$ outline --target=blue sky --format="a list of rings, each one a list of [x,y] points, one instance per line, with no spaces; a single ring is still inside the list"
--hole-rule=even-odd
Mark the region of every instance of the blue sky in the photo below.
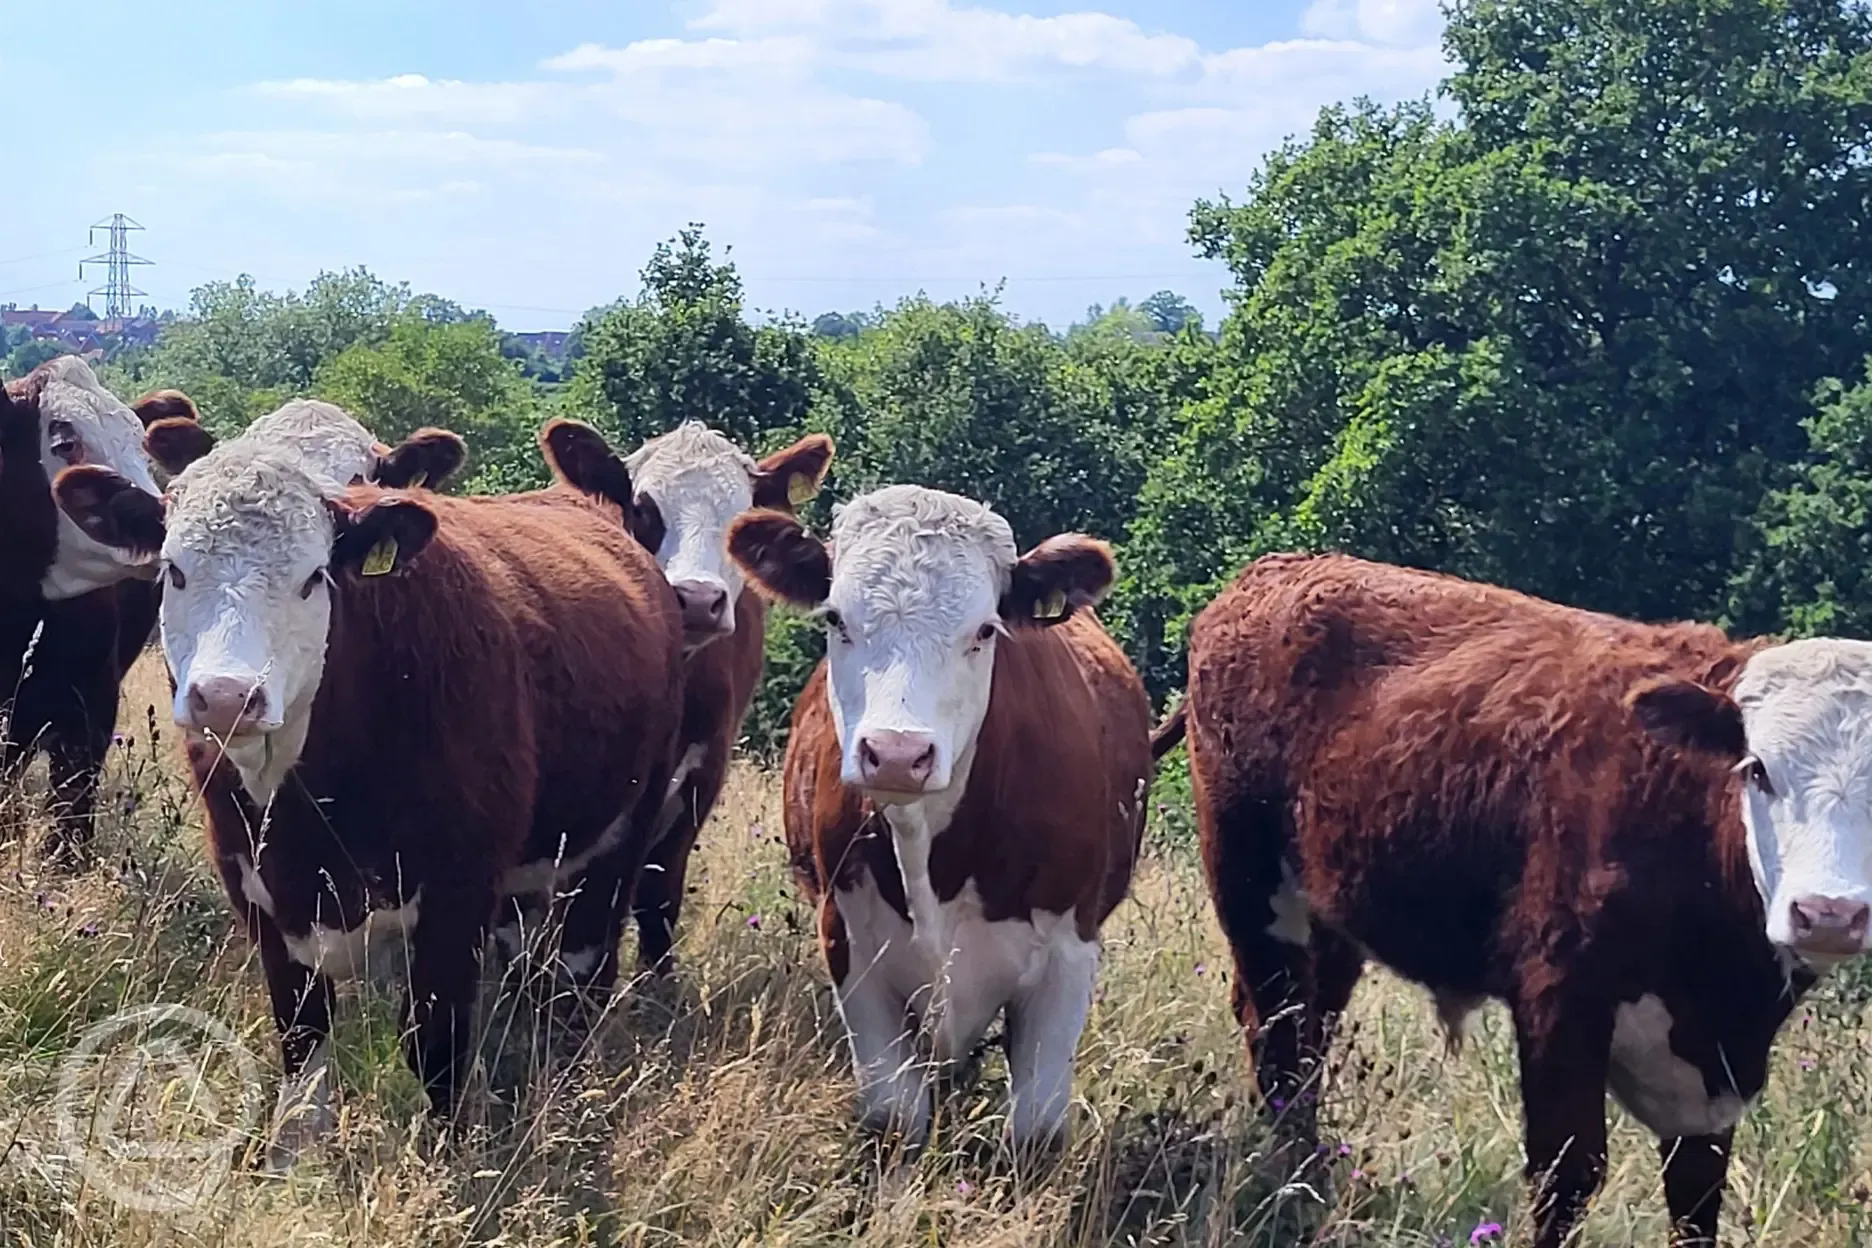
[[[133,275],[163,306],[181,306],[194,285],[248,271],[269,288],[301,285],[320,269],[357,264],[493,313],[511,329],[567,327],[588,307],[634,291],[650,248],[693,220],[734,253],[754,308],[815,312],[887,304],[919,290],[949,299],[1004,278],[1009,309],[1063,327],[1092,303],[1177,288],[1216,318],[1225,274],[1191,254],[1184,228],[1194,198],[1241,190],[1263,153],[1308,125],[1320,104],[1364,94],[1386,101],[1428,92],[1443,72],[1436,0],[527,0],[333,0],[291,5],[274,0],[93,0],[78,26],[56,5],[15,13],[0,53],[0,115],[8,118],[9,187],[0,206],[0,301],[63,307],[102,279],[76,280],[88,224],[121,210],[147,226],[132,247],[158,263]]]

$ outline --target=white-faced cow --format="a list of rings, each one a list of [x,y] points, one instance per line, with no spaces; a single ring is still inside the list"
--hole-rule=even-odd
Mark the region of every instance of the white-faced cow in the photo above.
[[[650,441],[614,469],[597,433],[571,421],[549,423],[542,438],[560,480],[628,508],[638,539],[654,553],[682,607],[685,632],[685,697],[677,777],[651,836],[655,846],[637,885],[633,908],[639,934],[638,960],[641,971],[665,973],[686,887],[686,870],[694,844],[720,793],[739,731],[764,669],[765,607],[726,554],[726,533],[732,520],[754,507],[789,513],[816,493],[835,453],[830,437],[813,433],[757,463],[722,435],[695,421]],[[635,492],[616,499],[617,480]]]
[[[60,503],[99,542],[160,560],[165,586],[160,626],[192,769],[209,815],[211,850],[229,897],[259,947],[284,1054],[282,1108],[289,1116],[273,1158],[281,1164],[332,1123],[328,1056],[333,980],[359,973],[373,956],[407,962],[406,1055],[439,1114],[452,1106],[466,1059],[482,952],[497,903],[518,876],[540,875],[577,910],[616,908],[632,881],[591,878],[594,870],[629,871],[634,859],[615,848],[666,786],[681,706],[681,627],[674,596],[615,508],[562,488],[519,496],[468,499],[341,482],[311,469],[288,440],[239,437],[177,474],[164,505],[103,468],[69,468],[55,483]]]
[[[1186,727],[1206,874],[1237,964],[1233,998],[1268,1102],[1311,1133],[1310,1085],[1367,956],[1432,989],[1455,1043],[1465,1013],[1490,996],[1507,1003],[1515,1023],[1538,1244],[1557,1248],[1605,1171],[1607,1090],[1662,1139],[1666,1196],[1678,1243],[1714,1244],[1733,1125],[1764,1084],[1773,1037],[1799,995],[1834,963],[1867,949],[1872,877],[1872,644],[1848,641],[1734,642],[1710,626],[1642,624],[1571,609],[1485,585],[1338,556],[1273,555],[1255,562],[1196,619],[1191,632]]]
[[[1008,522],[980,503],[918,486],[892,486],[859,497],[835,512],[830,550],[789,515],[756,511],[735,521],[728,548],[756,586],[782,600],[821,612],[829,651],[796,705],[782,779],[787,839],[798,885],[820,906],[820,939],[852,1046],[862,1120],[923,1140],[930,1118],[929,1075],[969,1056],[1005,1008],[1014,1137],[1021,1149],[1056,1139],[1068,1110],[1074,1053],[1095,992],[1101,925],[1128,890],[1140,842],[1150,770],[1149,705],[1133,668],[1087,608],[1107,592],[1115,572],[1108,548],[1084,535],[1055,536],[1019,557]],[[917,1061],[918,1028],[933,1048],[934,1070]]]
[[[89,844],[96,784],[115,726],[121,677],[147,643],[155,622],[157,592],[151,560],[95,542],[56,508],[50,483],[59,471],[74,464],[96,464],[113,470],[151,497],[156,488],[143,447],[145,413],[112,397],[82,360],[66,355],[0,388],[0,776],[10,776],[37,751],[46,751],[55,807],[53,857],[69,863],[82,858]]]

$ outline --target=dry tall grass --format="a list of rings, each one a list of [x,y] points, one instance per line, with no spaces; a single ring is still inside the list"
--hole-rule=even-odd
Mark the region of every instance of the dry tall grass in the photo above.
[[[484,1009],[483,1062],[462,1121],[445,1134],[429,1126],[397,1050],[395,989],[373,986],[343,992],[338,1062],[344,1107],[338,1140],[282,1182],[239,1171],[223,1182],[220,1154],[185,1163],[109,1152],[94,1131],[114,1119],[159,1140],[204,1139],[238,1114],[240,1070],[223,1060],[196,1079],[179,1047],[181,1075],[144,1081],[130,1107],[61,1095],[61,1077],[103,1069],[66,1060],[97,1023],[150,1002],[184,1004],[230,1027],[255,1058],[269,1107],[277,1060],[261,977],[200,854],[199,822],[174,763],[159,665],[147,659],[130,686],[101,837],[108,865],[76,879],[46,873],[26,844],[39,822],[31,792],[0,795],[7,844],[0,851],[0,1242],[39,1245],[536,1244],[1214,1245],[1292,1243],[1304,1224],[1330,1245],[1463,1244],[1492,1222],[1514,1234],[1524,1224],[1514,1059],[1504,1016],[1491,1008],[1461,1058],[1445,1058],[1423,994],[1376,973],[1360,989],[1323,1115],[1334,1177],[1329,1189],[1283,1184],[1265,1160],[1269,1142],[1246,1105],[1247,1073],[1226,1007],[1227,959],[1184,837],[1188,812],[1161,808],[1135,894],[1108,926],[1103,984],[1080,1053],[1073,1143],[1050,1171],[1018,1175],[997,1152],[1006,1076],[997,1054],[943,1115],[932,1147],[912,1164],[892,1165],[853,1131],[843,1039],[811,935],[813,924],[785,878],[772,777],[738,771],[698,854],[674,984],[634,987],[583,1043],[542,1035],[521,1006]],[[1769,1091],[1741,1127],[1727,1219],[1733,1243],[1852,1245],[1872,1226],[1864,1170],[1872,1073],[1858,1005],[1840,984],[1799,1017],[1781,1042]],[[1590,1243],[1663,1242],[1664,1216],[1650,1137],[1615,1112],[1612,1173],[1585,1232]],[[187,1209],[137,1210],[101,1190],[111,1180],[192,1179],[204,1194]]]

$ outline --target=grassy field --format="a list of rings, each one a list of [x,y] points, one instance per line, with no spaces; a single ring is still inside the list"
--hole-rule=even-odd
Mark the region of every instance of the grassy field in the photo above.
[[[1194,863],[1174,774],[1164,786],[1136,891],[1108,925],[1103,983],[1080,1051],[1073,1142],[1050,1170],[1018,1175],[996,1151],[1006,1078],[998,1053],[941,1116],[933,1146],[915,1162],[894,1164],[853,1131],[844,1041],[804,910],[785,879],[774,778],[748,767],[737,772],[699,850],[674,983],[634,987],[582,1042],[545,1034],[510,997],[483,1011],[482,1061],[460,1122],[444,1133],[428,1125],[397,1048],[395,988],[372,984],[340,994],[340,1135],[284,1181],[229,1168],[245,1121],[270,1110],[278,1060],[260,974],[201,855],[199,818],[178,775],[159,665],[148,658],[133,678],[108,783],[100,868],[76,879],[43,871],[30,846],[42,821],[32,790],[0,796],[0,1243],[12,1245],[586,1244],[1164,1245],[1292,1243],[1303,1225],[1333,1245],[1462,1245],[1524,1230],[1516,1082],[1506,1016],[1495,1006],[1478,1018],[1462,1055],[1446,1058],[1424,994],[1375,972],[1362,985],[1336,1059],[1322,1127],[1332,1165],[1329,1185],[1284,1184],[1247,1101],[1249,1078],[1227,1009],[1227,959]],[[1872,1086],[1861,995],[1834,985],[1784,1032],[1768,1092],[1741,1126],[1726,1215],[1728,1243],[1847,1245],[1872,1239],[1867,1103]],[[1585,1233],[1593,1244],[1662,1243],[1665,1225],[1654,1147],[1648,1134],[1614,1111],[1611,1174]],[[110,1030],[115,1015],[158,1002],[201,1012],[151,1030]],[[218,1051],[202,1028],[226,1028]]]

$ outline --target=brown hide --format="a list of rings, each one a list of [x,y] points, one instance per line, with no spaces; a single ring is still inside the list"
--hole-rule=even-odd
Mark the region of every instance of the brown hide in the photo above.
[[[258,816],[234,769],[198,743],[190,756],[207,801],[212,848],[230,896],[260,942],[290,1074],[329,1028],[330,985],[286,957],[280,935],[303,935],[311,922],[353,928],[371,905],[399,904],[420,894],[420,922],[411,945],[410,990],[416,1033],[410,1056],[439,1109],[448,1105],[475,995],[476,964],[506,871],[519,864],[580,855],[614,823],[642,810],[666,783],[681,697],[680,626],[673,598],[651,558],[617,525],[614,511],[565,489],[505,498],[420,497],[440,520],[434,540],[391,576],[337,578],[327,656],[304,753],[272,805],[258,873],[273,901],[272,919],[250,905],[240,874]],[[626,832],[624,842],[590,868],[565,924],[614,932],[645,846]],[[344,496],[347,508],[359,509],[392,492],[358,484]],[[593,979],[613,973],[615,949]]]
[[[1432,989],[1448,1018],[1488,996],[1508,1003],[1519,1034],[1530,1175],[1553,1175],[1536,1193],[1540,1244],[1558,1244],[1604,1171],[1604,1091],[1632,1092],[1609,1056],[1616,1007],[1655,994],[1674,1019],[1670,1048],[1701,1071],[1707,1091],[1753,1096],[1763,1086],[1770,1043],[1794,998],[1768,941],[1745,854],[1736,783],[1720,760],[1663,746],[1639,729],[1624,699],[1645,678],[1668,673],[1727,689],[1754,648],[1701,625],[1646,625],[1559,606],[1494,587],[1337,556],[1268,556],[1250,566],[1192,625],[1186,735],[1205,864],[1219,918],[1235,952],[1234,1002],[1268,1099],[1310,1133],[1310,1081],[1367,954]],[[1691,1232],[1713,1234],[1729,1135],[1689,1140],[1666,1167],[1671,1211]],[[1312,920],[1306,944],[1293,943],[1291,918],[1277,923],[1284,868],[1296,875]]]
[[[930,856],[931,881],[939,900],[950,901],[972,878],[982,899],[984,920],[1026,919],[1035,911],[1075,914],[1080,935],[1089,940],[1127,892],[1139,849],[1144,815],[1140,789],[1151,771],[1148,700],[1128,661],[1088,609],[1051,628],[1017,627],[997,642],[990,700],[963,798],[950,825],[933,840]],[[868,870],[889,906],[909,917],[890,837],[857,791],[841,783],[839,748],[827,698],[826,665],[819,664],[796,706],[783,771],[783,800],[789,853],[799,887],[814,902],[824,897],[828,886],[851,888]],[[829,903],[822,913],[822,945],[834,980],[842,982],[848,967],[843,927]]]

